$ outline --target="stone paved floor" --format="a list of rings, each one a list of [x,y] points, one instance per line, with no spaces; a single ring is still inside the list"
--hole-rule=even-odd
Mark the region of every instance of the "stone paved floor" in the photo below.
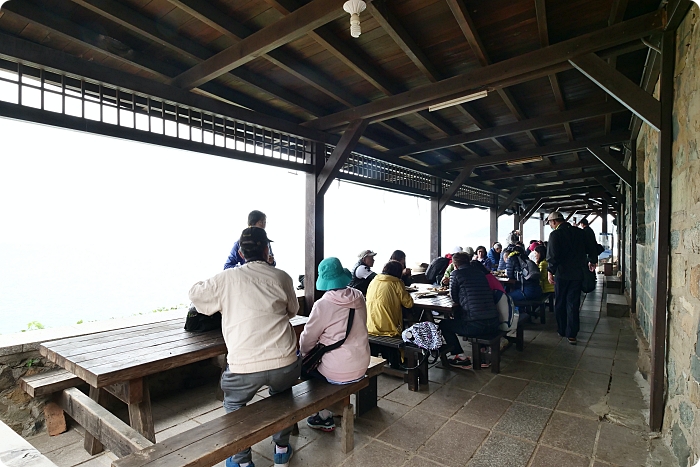
[[[587,297],[582,307],[579,343],[575,347],[558,337],[553,315],[548,313],[546,325],[534,324],[525,327],[525,350],[521,353],[512,348],[504,352],[501,375],[494,375],[489,371],[431,368],[429,389],[410,393],[399,379],[380,375],[378,408],[355,420],[355,450],[347,455],[341,454],[338,434],[318,432],[300,424],[300,435],[291,439],[296,450],[291,466],[338,466],[485,467],[529,467],[676,466],[676,462],[661,440],[649,436],[646,418],[648,414],[648,386],[636,370],[637,346],[629,318],[610,318],[605,315],[601,280],[598,289]],[[213,385],[189,391],[176,397],[155,401],[153,406],[157,439],[161,440],[223,414]],[[28,440],[61,467],[108,467],[114,457],[110,452],[91,458],[83,449],[80,427],[51,439],[45,434]],[[267,440],[253,447],[256,467],[271,467],[272,444]],[[200,401],[195,408],[192,401]]]

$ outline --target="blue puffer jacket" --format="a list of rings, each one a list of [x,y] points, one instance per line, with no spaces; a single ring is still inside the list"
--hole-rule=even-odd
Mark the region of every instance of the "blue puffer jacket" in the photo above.
[[[498,317],[498,313],[494,303],[494,297],[485,275],[483,268],[476,267],[471,264],[467,264],[454,271],[450,278],[450,295],[455,302],[460,305],[460,309],[454,318],[466,321],[474,321],[489,320]]]
[[[501,255],[500,253],[496,252],[494,248],[492,248],[488,251],[487,256],[490,260],[491,262],[493,270],[497,269],[500,263]]]
[[[522,268],[518,259],[519,255],[522,259],[527,259],[527,255],[524,249],[519,246],[509,246],[502,256],[507,256],[506,267],[507,277],[511,279],[519,279]],[[531,279],[522,283],[521,290],[528,299],[537,299],[542,293],[539,282],[539,279]]]

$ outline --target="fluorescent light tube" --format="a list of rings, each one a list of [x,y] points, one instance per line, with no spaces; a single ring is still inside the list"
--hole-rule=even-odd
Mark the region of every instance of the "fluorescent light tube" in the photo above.
[[[479,99],[486,97],[489,93],[485,90],[470,95],[454,99],[440,103],[430,106],[428,110],[431,112],[443,109],[452,106],[457,105]]]
[[[544,157],[540,156],[535,156],[533,157],[515,160],[510,160],[505,163],[508,165],[519,165],[527,163],[534,162],[542,161]]]

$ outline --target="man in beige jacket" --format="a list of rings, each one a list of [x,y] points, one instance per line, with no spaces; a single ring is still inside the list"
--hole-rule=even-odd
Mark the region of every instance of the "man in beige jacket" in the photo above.
[[[269,386],[270,396],[289,389],[300,376],[301,360],[297,355],[295,334],[288,320],[296,315],[299,307],[291,277],[283,271],[268,264],[269,240],[264,229],[257,227],[250,227],[241,232],[240,247],[246,261],[241,267],[227,269],[205,281],[194,284],[189,292],[189,298],[201,314],[211,315],[219,311],[222,315],[222,330],[228,353],[227,360],[228,365],[221,379],[221,386],[224,393],[224,407],[228,414],[246,405],[263,385]],[[291,426],[275,434],[274,462],[276,467],[286,467],[293,452],[289,439]],[[250,447],[227,459],[225,467],[254,467]]]

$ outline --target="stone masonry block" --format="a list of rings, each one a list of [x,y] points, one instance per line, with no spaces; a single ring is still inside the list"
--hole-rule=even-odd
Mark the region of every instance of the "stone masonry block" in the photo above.
[[[692,267],[690,271],[690,292],[695,298],[700,299],[700,265],[695,265],[697,266]]]

